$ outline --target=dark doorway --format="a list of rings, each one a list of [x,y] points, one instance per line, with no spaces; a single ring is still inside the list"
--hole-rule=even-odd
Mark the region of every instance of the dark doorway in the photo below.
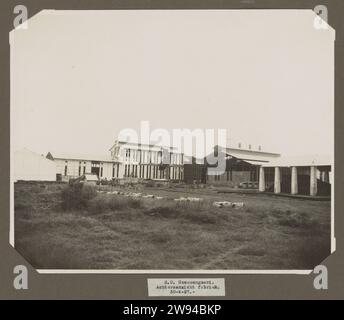
[[[91,169],[91,173],[96,174],[99,178],[100,168],[99,167],[92,167]]]
[[[96,174],[99,178],[100,170],[100,162],[96,161],[92,161],[91,166],[91,173]]]
[[[291,169],[289,168],[280,168],[281,174],[281,192],[284,193],[291,193]]]

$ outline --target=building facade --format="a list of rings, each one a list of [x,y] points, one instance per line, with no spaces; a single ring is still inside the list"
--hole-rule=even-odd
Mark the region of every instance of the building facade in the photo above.
[[[306,156],[282,157],[280,158],[265,164],[260,167],[259,182],[259,191],[264,192],[266,191],[270,192],[297,195],[324,196],[331,196],[332,172],[332,161],[330,157],[324,156],[314,155],[312,156]]]
[[[255,150],[251,148],[247,149],[237,148],[224,148],[217,145],[214,150],[215,157],[221,157],[225,162],[225,171],[223,172],[217,173],[213,170],[212,165],[208,165],[207,179],[207,183],[214,184],[224,184],[232,187],[236,187],[243,183],[250,182],[258,182],[259,178],[259,169],[262,165],[266,164],[275,159],[279,158],[281,154],[263,151],[259,148]]]
[[[280,154],[258,150],[235,148],[223,148],[216,146],[213,155],[218,158],[222,157],[225,164],[225,171],[218,173],[213,170],[215,166],[207,163],[207,157],[201,162],[192,157],[187,157],[171,148],[153,145],[115,141],[108,156],[92,156],[57,154],[48,153],[47,159],[27,151],[20,153],[26,156],[15,155],[15,173],[16,179],[47,180],[52,180],[54,170],[57,181],[68,181],[72,178],[76,178],[86,174],[96,174],[100,180],[120,180],[134,182],[142,180],[153,180],[208,184],[216,185],[225,185],[231,187],[242,186],[246,184],[263,192],[285,193],[316,196],[320,195],[327,196],[331,194],[331,160],[326,157],[281,157]],[[25,175],[19,173],[25,171]]]
[[[56,178],[56,166],[54,162],[48,159],[41,155],[26,149],[21,149],[23,150],[14,151],[13,156],[13,162],[11,166],[13,173],[13,177],[14,181],[54,181]]]
[[[174,148],[170,148],[154,145],[126,142],[120,141],[116,141],[110,150],[112,160],[121,164],[123,172],[123,178],[152,179],[179,181],[183,180],[184,172],[183,168],[184,158],[184,154],[176,152]]]
[[[53,154],[49,152],[47,155],[47,158],[53,160],[56,165],[56,180],[61,181],[67,181],[71,178],[75,178],[79,177],[84,174],[92,173],[97,175],[101,180],[111,180],[115,178],[119,178],[123,177],[121,170],[121,164],[117,162],[112,160],[109,156],[92,156],[92,157],[84,155],[62,154],[56,153]]]
[[[55,162],[56,168],[56,179],[62,181],[67,181],[72,178],[77,178],[84,174],[92,173],[97,175],[100,180],[112,180],[116,179],[135,180],[163,180],[182,181],[184,177],[183,158],[183,154],[176,152],[174,148],[169,148],[153,145],[115,141],[114,145],[110,149],[110,154],[107,156],[91,156],[53,153],[49,152],[46,157]]]

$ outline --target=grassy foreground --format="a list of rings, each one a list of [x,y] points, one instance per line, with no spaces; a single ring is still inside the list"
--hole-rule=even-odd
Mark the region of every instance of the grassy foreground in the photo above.
[[[152,199],[135,199],[121,195],[98,193],[90,189],[71,193],[66,185],[43,183],[16,183],[15,188],[15,247],[35,268],[70,269],[241,269],[311,269],[330,254],[330,202],[321,202],[257,195],[219,194],[209,188],[191,191],[193,196],[204,198],[203,202],[177,202],[172,199],[186,194],[183,190],[147,188],[144,192],[164,196],[162,200]],[[232,201],[244,201],[245,207],[240,209],[212,207],[212,202],[221,200]]]

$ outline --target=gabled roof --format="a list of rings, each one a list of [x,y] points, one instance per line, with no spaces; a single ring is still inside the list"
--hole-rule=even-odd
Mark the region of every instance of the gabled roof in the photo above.
[[[57,153],[53,152],[55,153],[48,152],[47,157],[48,158],[53,160],[54,159],[72,160],[87,161],[91,161],[110,162],[115,162],[111,157],[110,155],[91,155],[79,154]]]
[[[257,150],[252,150],[233,148],[227,148],[219,147],[219,152],[224,152],[227,156],[232,157],[243,160],[248,162],[252,162],[252,164],[262,163],[266,163],[272,161],[272,160],[280,157],[280,154],[276,153],[268,152]]]
[[[258,150],[231,148],[225,148],[219,147],[219,151],[220,150],[233,157],[244,160],[259,161],[269,161],[272,159],[277,158],[281,156],[279,153],[269,152]]]
[[[29,155],[38,159],[43,159],[44,162],[46,160],[51,162],[51,159],[44,157],[44,155],[43,154],[39,154],[30,150],[26,148],[21,148],[23,149],[15,150],[14,153],[14,158],[17,155],[21,154],[22,155]]]

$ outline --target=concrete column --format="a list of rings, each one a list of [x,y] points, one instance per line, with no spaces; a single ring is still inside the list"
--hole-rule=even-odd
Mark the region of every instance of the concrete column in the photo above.
[[[265,168],[261,167],[259,169],[259,190],[260,192],[264,192],[265,190],[265,178],[264,169]]]
[[[316,173],[317,169],[316,166],[311,166],[310,169],[310,195],[312,196],[316,196],[317,194],[317,178]]]
[[[324,182],[325,178],[325,173],[326,172],[322,171],[320,173],[320,180]]]
[[[329,171],[324,171],[323,174],[323,181],[327,183],[331,182],[330,181],[329,176]]]
[[[296,194],[298,193],[298,186],[297,171],[297,167],[292,167],[291,170],[291,194],[295,195]]]
[[[274,193],[278,194],[279,193],[281,192],[281,184],[280,169],[279,167],[275,167],[274,184]]]

